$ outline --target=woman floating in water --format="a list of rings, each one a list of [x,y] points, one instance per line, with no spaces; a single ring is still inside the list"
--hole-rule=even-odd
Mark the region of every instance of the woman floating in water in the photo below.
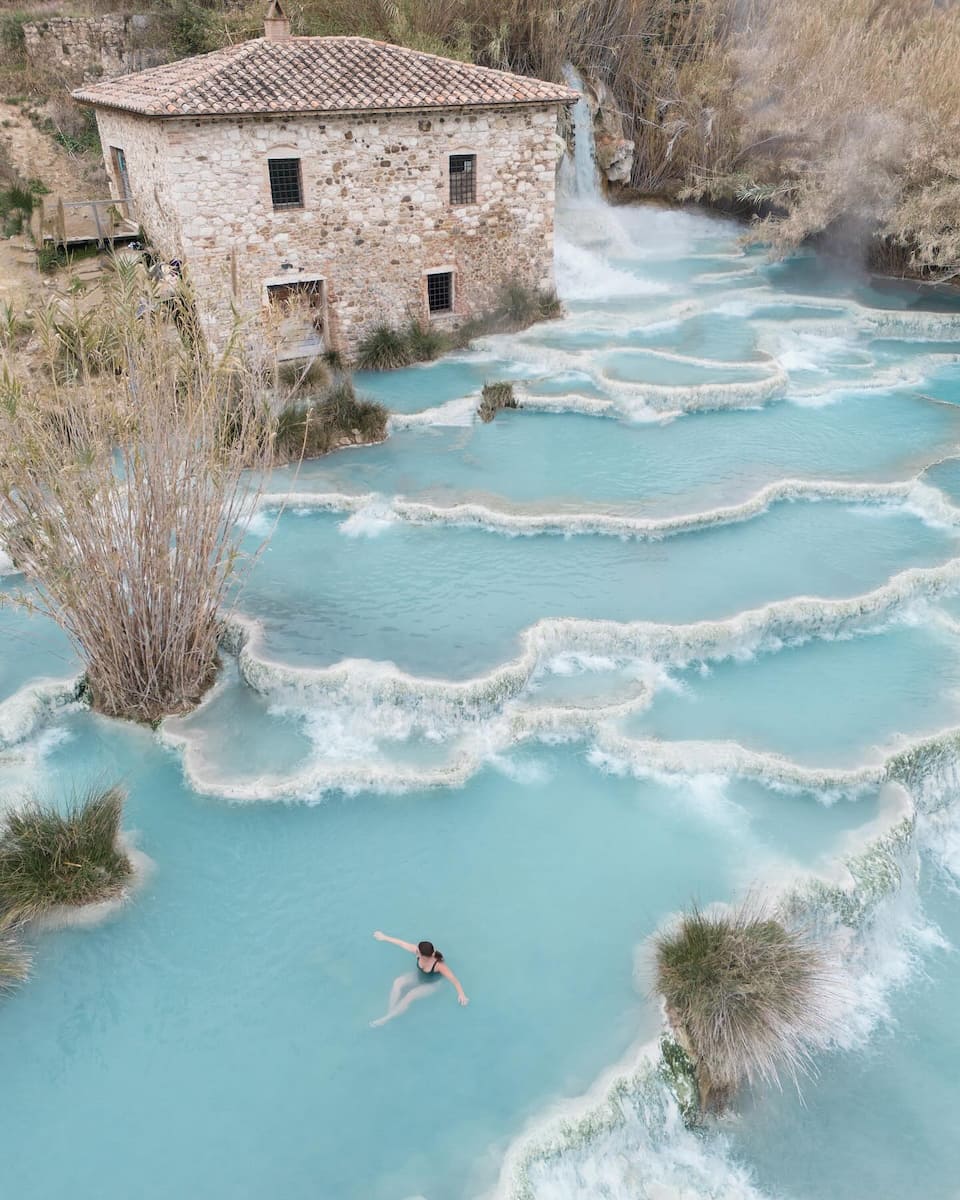
[[[434,990],[434,984],[442,978],[448,979],[456,988],[459,1002],[462,1006],[468,1005],[468,999],[458,979],[446,964],[442,955],[430,941],[422,941],[415,945],[386,935],[378,930],[373,935],[376,940],[389,942],[415,955],[417,970],[400,976],[395,980],[391,990],[387,1014],[371,1022],[371,1026],[378,1027],[407,1010],[413,1001],[429,994]]]

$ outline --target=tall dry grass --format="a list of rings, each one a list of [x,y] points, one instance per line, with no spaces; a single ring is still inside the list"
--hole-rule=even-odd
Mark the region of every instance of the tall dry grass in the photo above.
[[[35,587],[35,605],[65,629],[83,662],[93,704],[103,713],[149,722],[196,705],[215,675],[221,614],[231,582],[247,563],[239,544],[252,508],[245,470],[268,457],[258,380],[231,353],[214,362],[199,349],[188,317],[190,302],[181,297],[180,322],[151,292],[144,271],[125,268],[102,293],[95,312],[72,311],[62,302],[38,318],[40,346],[33,357],[7,351],[0,386],[0,540]]]
[[[864,240],[890,241],[907,251],[913,268],[922,273],[954,272],[960,265],[960,46],[960,6],[929,0],[809,0],[800,6],[788,0],[741,0],[731,24],[730,50],[736,71],[737,102],[744,116],[732,176],[699,171],[697,187],[708,194],[735,191],[773,200],[777,208],[754,233],[784,251],[823,231],[845,226]]]

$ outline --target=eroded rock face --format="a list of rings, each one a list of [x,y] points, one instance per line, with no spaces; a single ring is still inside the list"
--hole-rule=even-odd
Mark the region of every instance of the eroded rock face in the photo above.
[[[630,183],[635,150],[633,141],[625,135],[623,115],[618,108],[614,97],[603,83],[590,81],[586,90],[586,98],[594,114],[595,155],[598,168],[608,183],[625,184]]]

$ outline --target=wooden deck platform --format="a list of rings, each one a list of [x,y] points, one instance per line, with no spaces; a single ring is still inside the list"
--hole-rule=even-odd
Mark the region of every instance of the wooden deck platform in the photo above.
[[[42,197],[42,202],[35,207],[32,220],[34,237],[37,245],[50,244],[62,249],[94,245],[102,247],[133,240],[139,236],[139,228],[128,201],[105,199],[70,201],[52,195]]]

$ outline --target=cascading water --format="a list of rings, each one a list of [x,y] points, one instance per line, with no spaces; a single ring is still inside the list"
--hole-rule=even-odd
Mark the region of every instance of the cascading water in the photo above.
[[[924,903],[959,938],[955,899],[918,862],[960,870],[956,810],[960,707],[960,471],[960,313],[922,311],[913,293],[838,285],[810,259],[775,266],[738,246],[736,225],[695,213],[602,206],[592,154],[592,120],[579,104],[573,186],[558,217],[557,277],[566,317],[424,367],[356,380],[398,412],[388,441],[275,473],[260,532],[278,526],[241,596],[224,645],[225,673],[200,709],[153,732],[99,718],[74,701],[77,666],[66,641],[43,619],[0,604],[0,796],[90,777],[126,780],[132,823],[158,871],[108,925],[36,935],[35,978],[0,1006],[0,1073],[12,1103],[0,1124],[5,1186],[12,1197],[168,1200],[171,1196],[471,1200],[493,1191],[504,1200],[720,1200],[948,1197],[956,1185],[950,1032],[960,972],[942,960]],[[694,895],[706,905],[751,890],[782,897],[839,939],[853,995],[838,1045],[804,1095],[748,1098],[727,1139],[686,1130],[657,1060],[660,1012],[634,974],[634,948]],[[372,929],[439,943],[472,998],[466,1011],[442,988],[385,1028],[370,1030],[406,957],[371,941]],[[486,426],[472,416],[488,379],[512,380],[520,407]],[[893,1006],[903,1032],[857,1055]],[[943,993],[913,984],[915,962],[926,962]],[[869,1152],[850,1154],[850,1121]]]
[[[572,65],[566,64],[562,70],[567,84],[579,92],[580,96],[572,110],[574,133],[574,155],[566,154],[561,164],[561,191],[563,195],[580,200],[599,200],[601,195],[599,177],[596,164],[593,114],[585,97],[585,85]]]

